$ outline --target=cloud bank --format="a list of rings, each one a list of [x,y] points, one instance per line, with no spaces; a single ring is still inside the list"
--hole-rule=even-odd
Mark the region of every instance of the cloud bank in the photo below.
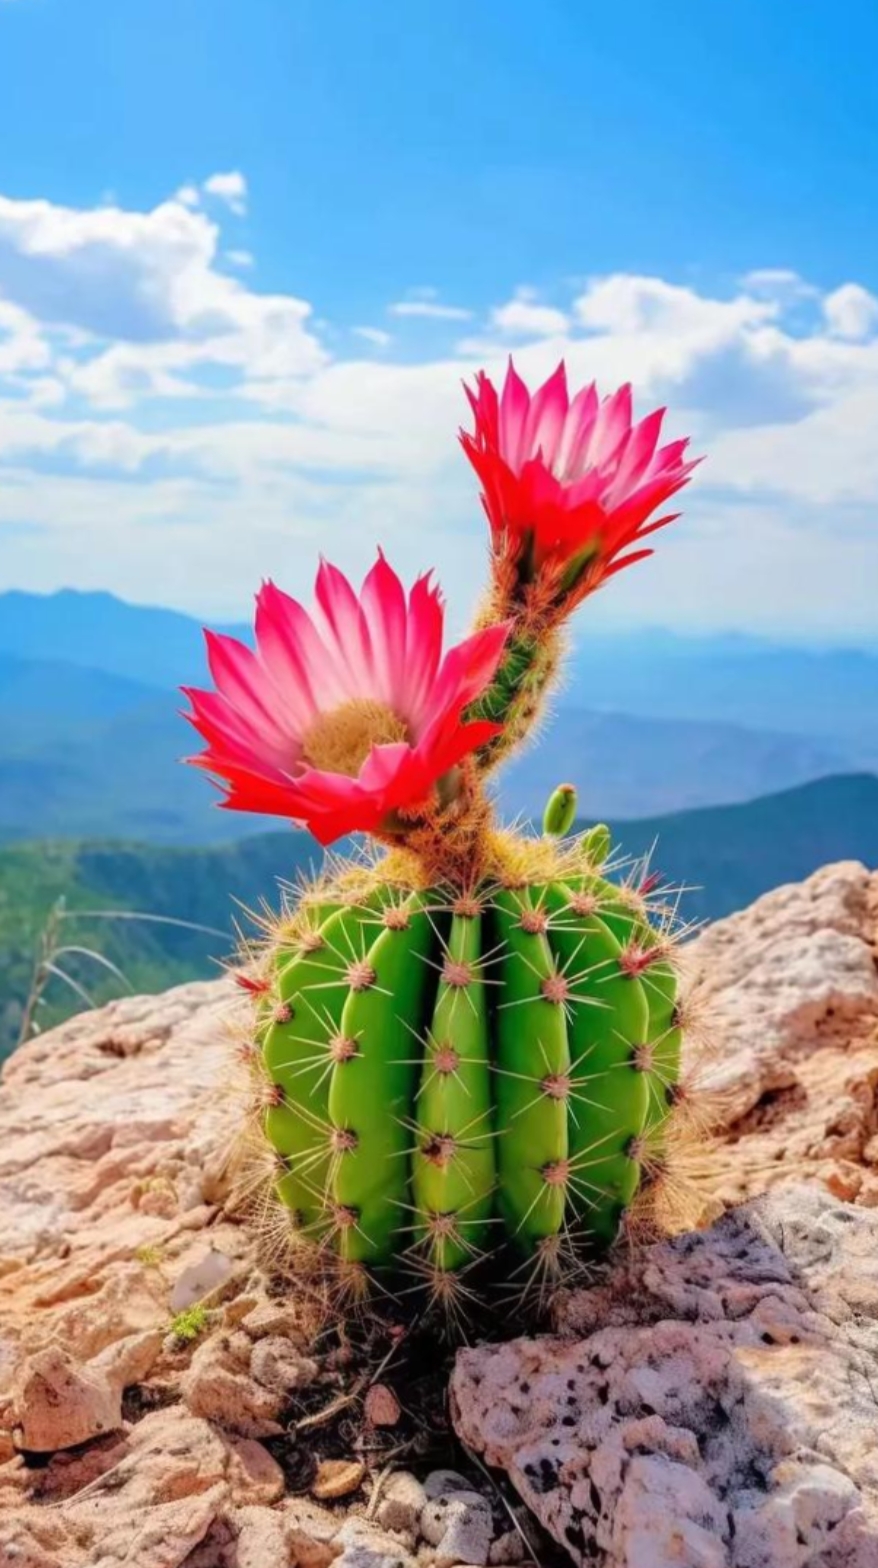
[[[717,623],[779,632],[863,633],[874,624],[874,585],[878,578],[878,299],[858,281],[842,278],[823,291],[790,269],[758,266],[726,288],[619,272],[540,294],[526,284],[486,306],[446,300],[431,286],[379,304],[372,321],[324,323],[318,302],[257,289],[258,260],[239,243],[249,194],[243,173],[227,170],[186,186],[148,212],[108,205],[85,209],[0,196],[0,587],[106,586],[133,599],[163,601],[214,614],[241,614],[260,576],[272,573],[294,590],[306,591],[318,549],[365,570],[379,541],[405,572],[435,564],[451,589],[478,581],[485,544],[477,498],[454,438],[466,410],[459,383],[482,366],[499,375],[511,349],[525,377],[543,377],[563,355],[573,381],[596,380],[604,390],[632,380],[639,412],[667,402],[669,437],[687,433],[710,456],[684,500],[686,517],[667,536],[656,559],[622,579],[592,612],[599,618],[696,627]]]

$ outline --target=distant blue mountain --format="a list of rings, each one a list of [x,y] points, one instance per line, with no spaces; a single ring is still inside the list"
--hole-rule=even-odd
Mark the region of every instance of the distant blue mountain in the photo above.
[[[878,749],[878,654],[871,650],[780,647],[744,637],[678,638],[668,633],[656,633],[582,638],[571,660],[567,687],[576,703],[596,711],[723,722],[796,734],[841,739],[865,746],[873,755]]]
[[[843,739],[869,751],[878,745],[878,651],[835,648],[785,647],[748,635],[683,636],[658,628],[615,634],[590,634],[585,626],[572,655],[562,705],[598,712],[727,723],[820,739]],[[200,622],[176,611],[128,604],[108,593],[64,590],[46,596],[14,591],[0,594],[0,651],[32,660],[70,662],[157,688],[201,681],[206,673]],[[248,626],[218,627],[249,640]]]
[[[0,651],[0,712],[9,728],[9,720],[15,725],[33,720],[45,728],[46,719],[66,726],[112,718],[131,709],[154,694],[149,686],[123,676],[58,660],[31,659]]]
[[[586,636],[575,650],[567,693],[537,746],[525,750],[501,776],[502,809],[507,816],[539,814],[546,795],[561,778],[577,783],[585,813],[637,817],[753,798],[832,774],[878,769],[878,656],[866,653],[778,648],[750,637],[682,638],[657,629],[622,636]],[[176,611],[125,604],[111,594],[64,591],[47,596],[13,592],[0,595],[0,841],[43,836],[121,835],[158,843],[197,844],[239,837],[261,826],[262,819],[215,811],[206,780],[177,764],[180,756],[198,747],[198,740],[180,718],[177,685],[205,679],[202,631],[197,621]],[[246,638],[248,629],[228,627]]]
[[[498,785],[502,801],[535,817],[555,785],[563,781],[575,784],[584,811],[591,815],[637,816],[751,799],[827,776],[878,766],[878,743],[818,739],[712,719],[696,720],[589,711],[576,707],[563,707],[545,724],[537,744],[524,749],[501,772]]]
[[[173,610],[129,604],[106,592],[88,592],[66,589],[47,596],[15,591],[0,594],[0,651],[36,660],[60,661],[103,671],[156,687],[172,687],[201,680],[205,667],[202,630],[199,621]],[[248,635],[245,629],[237,628],[238,635]]]

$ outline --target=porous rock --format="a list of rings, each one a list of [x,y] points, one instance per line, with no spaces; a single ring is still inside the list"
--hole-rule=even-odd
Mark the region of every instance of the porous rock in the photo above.
[[[460,1437],[489,1464],[503,1469],[542,1524],[579,1564],[610,1568],[874,1568],[878,1563],[878,1459],[873,1436],[878,1416],[878,1215],[840,1202],[815,1186],[782,1190],[722,1218],[707,1232],[683,1236],[619,1261],[609,1283],[569,1295],[560,1312],[564,1335],[461,1350],[452,1379],[454,1421]]]
[[[696,1075],[711,1094],[718,1119],[715,1143],[692,1172],[714,1211],[789,1182],[819,1181],[836,1195],[865,1206],[878,1205],[878,1027],[878,875],[855,861],[828,865],[804,881],[770,891],[745,910],[713,924],[685,950],[694,977],[707,1041],[714,1048]],[[701,1030],[692,1037],[700,1051]]]
[[[301,1354],[289,1339],[279,1336],[269,1335],[258,1340],[252,1347],[249,1361],[250,1373],[257,1383],[281,1396],[285,1396],[312,1383],[318,1374],[318,1367],[314,1360]]]
[[[346,1548],[335,1539],[346,1508],[363,1508],[362,1495],[352,1494],[331,1513],[295,1496],[272,1502],[284,1478],[258,1440],[285,1426],[296,1388],[278,1386],[310,1357],[301,1300],[269,1298],[259,1277],[255,1234],[223,1207],[229,1196],[228,1156],[240,1118],[236,1098],[216,1088],[228,1082],[229,1028],[238,1029],[247,1007],[229,981],[190,984],[156,997],[128,998],[71,1021],[22,1047],[4,1067],[0,1106],[0,1542],[16,1544],[15,1568],[90,1568],[101,1560],[140,1565],[132,1551],[152,1553],[151,1537],[140,1533],[142,1510],[167,1509],[167,1557],[147,1558],[144,1568],[191,1558],[192,1568],[227,1568],[238,1549],[240,1511],[280,1514],[292,1562],[303,1568],[324,1568]],[[878,880],[856,864],[841,864],[762,898],[752,908],[712,927],[689,948],[720,1047],[713,1070],[723,1112],[715,1151],[696,1174],[708,1209],[804,1178],[853,1201],[858,1216],[878,1201],[878,998],[873,949]],[[834,1552],[868,1508],[863,1478],[820,1447],[813,1465],[785,1459],[772,1471],[771,1510],[758,1485],[738,1522],[742,1543],[764,1530],[774,1541],[804,1528],[809,1543],[818,1530],[801,1519],[841,1517],[830,1536]],[[12,1429],[21,1426],[19,1400],[37,1356],[62,1352],[72,1380],[115,1385],[107,1420],[123,1424],[35,1467],[15,1454]],[[574,1335],[653,1327],[661,1317],[702,1333],[682,1286],[678,1306],[654,1290],[654,1315],[645,1322],[643,1302],[653,1290],[637,1278],[621,1287],[579,1293],[565,1327]],[[206,1281],[222,1327],[193,1348],[179,1345],[117,1398],[119,1364],[132,1344],[167,1332],[174,1302],[202,1290],[206,1255],[215,1253]],[[808,1267],[809,1290],[820,1288],[819,1314],[870,1321],[873,1280],[870,1245],[840,1279],[814,1213],[798,1232],[788,1216],[784,1233],[818,1236]],[[263,1456],[266,1474],[258,1486],[227,1449],[221,1463],[205,1435]],[[846,1384],[824,1389],[833,1443],[839,1430],[835,1410],[851,1403]],[[718,1322],[736,1299],[732,1283],[712,1306]],[[200,1363],[186,1385],[193,1410],[174,1402],[196,1356]],[[644,1497],[659,1481],[647,1466],[639,1474]],[[857,1568],[867,1549],[860,1538],[845,1568]],[[120,1489],[107,1470],[127,1461]],[[58,1422],[44,1440],[59,1444],[66,1436]],[[466,1490],[472,1483],[458,1476],[445,1490]],[[255,1347],[274,1338],[288,1341],[258,1354]],[[33,1442],[38,1405],[28,1399]],[[153,1446],[161,1429],[169,1437],[166,1451]],[[862,1500],[853,1508],[844,1476]],[[738,1315],[748,1319],[749,1284]],[[687,1463],[669,1452],[660,1463]]]

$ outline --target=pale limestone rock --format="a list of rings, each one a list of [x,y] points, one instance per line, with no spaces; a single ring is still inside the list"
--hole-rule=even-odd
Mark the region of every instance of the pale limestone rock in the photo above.
[[[705,1030],[715,1049],[696,1077],[718,1096],[718,1148],[698,1164],[696,1175],[704,1193],[730,1204],[790,1181],[819,1180],[838,1196],[865,1205],[878,1205],[878,1130],[874,1109],[878,1080],[878,975],[874,958],[878,930],[878,876],[853,861],[822,868],[804,882],[772,890],[747,909],[713,925],[686,950],[704,1012]]]
[[[159,1353],[162,1335],[155,1332],[130,1336],[106,1348],[100,1355],[80,1366],[59,1347],[48,1347],[29,1358],[22,1366],[12,1400],[18,1445],[29,1452],[49,1452],[72,1447],[120,1428],[122,1421],[122,1395],[125,1387],[146,1377]]]
[[[873,1436],[878,1415],[878,1215],[837,1202],[815,1187],[780,1191],[726,1217],[705,1233],[684,1236],[619,1260],[609,1284],[572,1294],[560,1309],[565,1337],[524,1340],[460,1351],[451,1385],[455,1423],[462,1440],[490,1465],[502,1467],[544,1526],[578,1563],[600,1568],[842,1568],[874,1568],[878,1561],[878,1457]]]
[[[339,1568],[414,1568],[414,1560],[407,1548],[406,1543],[398,1536],[379,1529],[369,1521],[351,1515],[340,1527],[335,1538],[337,1544],[341,1549],[341,1554],[336,1560]]]
[[[234,1262],[223,1253],[211,1247],[205,1250],[203,1255],[179,1272],[170,1295],[169,1304],[171,1313],[175,1315],[189,1308],[220,1289],[228,1282],[234,1271]]]
[[[273,1334],[258,1340],[252,1347],[249,1364],[250,1372],[256,1382],[276,1394],[285,1396],[312,1383],[318,1374],[318,1366],[314,1360],[301,1354],[288,1339]]]
[[[204,1568],[216,1568],[222,1561],[217,1543],[226,1532],[225,1524],[266,1512],[284,1496],[284,1476],[278,1464],[260,1443],[223,1434],[215,1427],[177,1406],[149,1414],[114,1442],[87,1450],[82,1456],[57,1455],[38,1476],[31,1500],[4,1512],[0,1524],[0,1565],[20,1568],[12,1549],[31,1537],[62,1568],[177,1568],[200,1543],[205,1543]]]
[[[384,1481],[375,1514],[378,1523],[387,1529],[414,1539],[417,1534],[420,1518],[427,1500],[427,1495],[421,1482],[408,1471],[396,1471]]]
[[[430,1471],[424,1482],[424,1491],[426,1499],[432,1500],[452,1492],[470,1490],[469,1480],[459,1472],[446,1468]]]
[[[443,1491],[440,1495],[426,1502],[420,1518],[420,1531],[425,1540],[434,1547],[433,1560],[437,1568],[451,1568],[455,1564],[478,1565],[483,1568],[487,1561],[494,1532],[491,1505],[481,1494],[468,1489]]]
[[[284,1397],[278,1389],[268,1389],[254,1379],[249,1370],[251,1347],[249,1339],[242,1332],[212,1337],[196,1348],[188,1369],[183,1375],[180,1386],[184,1401],[193,1413],[215,1422],[227,1429],[249,1437],[278,1436],[283,1429],[278,1420]]]
[[[237,1568],[285,1568],[292,1560],[281,1514],[262,1507],[251,1507],[237,1511],[234,1520],[234,1526],[237,1533],[235,1563]]]
[[[339,1526],[338,1518],[328,1510],[305,1498],[287,1499],[283,1509],[283,1516],[285,1536],[297,1568],[327,1568],[341,1552],[342,1548],[336,1538]]]

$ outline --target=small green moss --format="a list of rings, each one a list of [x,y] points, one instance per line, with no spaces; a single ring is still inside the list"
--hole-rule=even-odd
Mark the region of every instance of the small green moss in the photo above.
[[[146,1243],[137,1248],[134,1255],[136,1260],[145,1268],[158,1268],[162,1262],[163,1256],[162,1248],[154,1244]]]
[[[209,1318],[208,1308],[201,1304],[197,1304],[175,1315],[171,1323],[171,1331],[176,1338],[184,1343],[189,1343],[195,1340],[205,1331]]]

